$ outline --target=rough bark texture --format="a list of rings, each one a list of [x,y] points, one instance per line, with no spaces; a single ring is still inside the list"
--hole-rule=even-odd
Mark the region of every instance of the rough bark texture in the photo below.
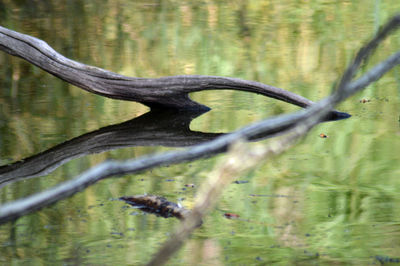
[[[226,77],[193,75],[183,76],[173,76],[158,78],[137,78],[124,76],[99,68],[80,63],[67,58],[58,53],[42,40],[4,28],[0,26],[0,49],[12,55],[20,57],[67,82],[93,93],[112,98],[139,102],[153,108],[166,108],[192,110],[208,110],[209,108],[191,100],[188,94],[195,91],[228,89],[252,92],[280,100],[303,107],[309,107],[313,102],[294,93],[258,82]],[[334,111],[326,119],[332,120],[350,117],[345,113]]]

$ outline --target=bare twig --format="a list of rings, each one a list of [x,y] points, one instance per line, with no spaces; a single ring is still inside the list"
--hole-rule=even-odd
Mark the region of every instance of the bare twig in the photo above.
[[[359,69],[361,64],[366,63],[370,55],[374,52],[381,41],[382,41],[400,26],[400,15],[396,15],[389,20],[377,33],[374,38],[363,47],[359,50],[353,61],[343,74],[337,89],[338,92],[348,85]]]

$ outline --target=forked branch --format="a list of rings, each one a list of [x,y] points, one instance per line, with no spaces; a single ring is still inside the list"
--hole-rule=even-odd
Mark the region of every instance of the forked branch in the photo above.
[[[61,79],[90,92],[111,98],[139,102],[153,108],[162,108],[205,111],[210,108],[193,101],[189,97],[189,93],[206,90],[216,90],[227,89],[252,92],[293,104],[304,108],[310,106],[313,102],[297,94],[262,83],[227,77],[193,75],[164,77],[160,78],[144,78],[128,77],[96,67],[83,64],[63,56],[50,47],[46,42],[28,35],[22,34],[0,26],[0,49],[8,53],[22,58]],[[350,117],[345,113],[334,111],[327,117],[328,121]]]

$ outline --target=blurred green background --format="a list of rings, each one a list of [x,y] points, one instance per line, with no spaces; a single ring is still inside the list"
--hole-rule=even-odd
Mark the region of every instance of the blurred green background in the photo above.
[[[377,1],[334,1],[324,0],[302,1],[109,1],[105,0],[83,1],[44,1],[4,0],[0,2],[0,25],[44,40],[57,51],[69,58],[129,76],[152,77],[186,74],[218,75],[254,80],[289,90],[313,100],[321,99],[330,93],[332,86],[356,52],[390,16],[400,9],[399,0]],[[400,68],[396,67],[379,81],[340,105],[338,109],[353,115],[350,119],[320,124],[294,148],[239,179],[250,182],[230,185],[217,207],[171,261],[171,265],[230,265],[273,264],[280,265],[305,264],[379,264],[379,259],[400,258],[400,103]],[[122,196],[148,193],[163,196],[191,209],[198,187],[223,155],[190,163],[164,167],[117,179],[105,180],[68,199],[11,223],[0,226],[0,263],[9,265],[38,264],[138,265],[146,263],[180,221],[143,214],[114,199]],[[65,141],[105,126],[120,123],[146,113],[148,109],[141,104],[113,100],[91,94],[60,80],[22,60],[0,51],[0,164],[4,165],[37,154]],[[211,111],[195,119],[191,124],[192,131],[213,132],[228,132],[268,117],[299,110],[294,106],[249,93],[230,91],[209,91],[191,94],[193,99],[211,107]],[[16,182],[0,188],[0,204],[38,192],[62,182],[107,159],[125,159],[172,149],[163,147],[135,147],[110,151],[75,159],[65,164],[46,176]],[[400,34],[396,33],[383,43],[364,70],[398,50],[400,46]],[[230,220],[223,217],[224,212],[239,213],[240,219]],[[319,138],[320,132],[329,135],[326,139]],[[195,184],[193,189],[184,184]]]

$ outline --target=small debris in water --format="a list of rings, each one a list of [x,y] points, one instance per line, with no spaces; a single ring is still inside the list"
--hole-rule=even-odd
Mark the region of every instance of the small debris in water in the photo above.
[[[319,258],[320,256],[319,252],[313,253],[306,250],[304,250],[304,254],[305,254],[311,257]]]
[[[245,180],[237,180],[233,182],[236,184],[240,184],[249,183],[249,181]]]
[[[104,204],[102,203],[94,205],[92,205],[88,206],[88,209],[92,209],[92,208],[104,206]]]
[[[377,255],[376,254],[375,259],[378,261],[383,265],[385,263],[400,263],[400,258],[392,258],[387,256],[383,256]]]
[[[270,195],[256,194],[249,194],[249,196],[254,197],[286,197],[290,198],[288,197],[294,197],[292,196],[287,195],[275,194]]]
[[[271,245],[270,248],[280,248],[280,245]]]
[[[240,217],[238,214],[230,213],[225,213],[224,216],[225,218],[232,219],[236,219]]]
[[[328,136],[326,134],[322,133],[319,135],[321,138],[328,138]]]
[[[121,197],[120,199],[133,206],[145,212],[155,214],[164,218],[175,217],[179,219],[183,219],[187,216],[190,211],[175,203],[167,201],[164,197],[162,197],[151,195],[136,195],[138,196]]]
[[[111,235],[117,235],[122,237],[125,235],[121,232],[111,232]]]

